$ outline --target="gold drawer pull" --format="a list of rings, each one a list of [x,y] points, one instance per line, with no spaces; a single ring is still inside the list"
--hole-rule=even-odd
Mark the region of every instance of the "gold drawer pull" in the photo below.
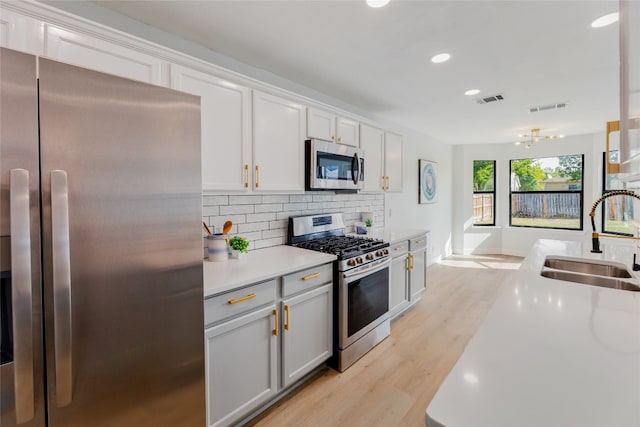
[[[285,330],[289,330],[290,321],[289,320],[290,316],[290,312],[288,304],[284,306],[285,316],[285,323],[284,328]]]
[[[278,312],[275,308],[272,312],[275,317],[274,325],[274,329],[272,330],[272,334],[276,336],[278,336],[278,322],[279,324],[278,316]]]
[[[245,185],[244,183],[245,188],[248,188],[249,186],[249,165],[247,164],[246,163],[244,167],[245,175]]]
[[[394,251],[398,251],[404,249],[401,247],[398,247],[394,248]]]
[[[301,279],[304,281],[313,279],[318,277],[322,274],[319,272],[317,272],[307,276],[303,276]]]
[[[228,301],[228,304],[234,304],[238,303],[255,298],[256,296],[256,294],[254,292],[243,297],[235,299],[232,299]]]
[[[422,243],[425,241],[423,240],[419,240],[414,243],[418,244]]]

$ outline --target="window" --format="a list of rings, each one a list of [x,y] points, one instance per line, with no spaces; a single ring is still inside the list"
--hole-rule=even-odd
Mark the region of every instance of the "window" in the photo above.
[[[480,226],[495,225],[495,166],[496,162],[492,160],[474,160],[473,165],[473,225]]]
[[[583,155],[567,155],[565,156],[511,160],[510,165],[510,226],[527,227],[578,230],[583,230]]]
[[[617,196],[605,199],[602,205],[601,218],[601,228],[602,232],[607,233],[625,235],[633,235],[634,227],[631,221],[634,216],[634,210],[633,199],[627,196]],[[620,190],[625,189],[625,184],[620,179],[621,174],[607,172],[606,153],[603,153],[603,195],[613,190]],[[610,151],[610,161],[613,163],[618,163],[619,151]]]

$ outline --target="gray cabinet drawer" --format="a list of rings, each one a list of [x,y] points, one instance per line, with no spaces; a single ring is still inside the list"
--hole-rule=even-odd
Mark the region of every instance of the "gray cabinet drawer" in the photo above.
[[[312,289],[316,287],[333,281],[333,263],[328,263],[287,275],[283,277],[283,285],[282,292],[283,296],[291,295],[301,291]]]
[[[421,249],[426,247],[427,242],[426,235],[411,239],[410,244],[410,250],[413,251]]]
[[[405,255],[409,250],[409,243],[406,239],[405,241],[399,242],[394,244],[390,246],[389,251],[390,255],[394,258],[398,256]]]
[[[275,301],[276,293],[276,278],[268,281],[205,299],[204,304],[204,309],[205,325],[209,325],[218,321],[238,315],[268,303]]]

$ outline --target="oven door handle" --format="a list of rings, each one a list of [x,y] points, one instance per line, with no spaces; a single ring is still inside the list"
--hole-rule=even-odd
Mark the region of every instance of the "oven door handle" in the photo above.
[[[372,273],[383,269],[389,266],[391,262],[391,259],[387,259],[385,262],[375,265],[366,269],[351,273],[344,273],[343,276],[344,279],[350,279],[350,281],[354,281],[360,279],[360,278]]]

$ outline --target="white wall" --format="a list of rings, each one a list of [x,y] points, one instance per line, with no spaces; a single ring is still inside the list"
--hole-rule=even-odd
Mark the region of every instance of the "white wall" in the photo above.
[[[591,227],[588,214],[594,201],[601,195],[602,165],[602,154],[605,149],[605,134],[603,133],[573,136],[558,140],[544,141],[535,144],[529,149],[509,143],[505,144],[462,145],[454,147],[454,155],[459,165],[454,173],[454,197],[453,204],[454,218],[452,227],[453,239],[453,252],[462,254],[481,253],[498,253],[525,256],[537,239],[546,238],[581,241],[590,245]],[[584,153],[583,231],[541,229],[540,228],[509,227],[509,161],[513,159],[532,158]],[[496,227],[474,227],[472,202],[473,194],[473,160],[496,160]]]
[[[428,244],[429,262],[433,262],[451,254],[452,242],[451,228],[452,224],[452,177],[456,169],[453,163],[453,147],[417,133],[406,130],[404,134],[404,160],[403,181],[404,191],[400,193],[389,193],[386,197],[386,218],[385,223],[388,229],[397,229],[418,228],[430,230],[428,237]],[[419,158],[437,162],[438,180],[438,202],[431,204],[418,204],[418,162]]]

